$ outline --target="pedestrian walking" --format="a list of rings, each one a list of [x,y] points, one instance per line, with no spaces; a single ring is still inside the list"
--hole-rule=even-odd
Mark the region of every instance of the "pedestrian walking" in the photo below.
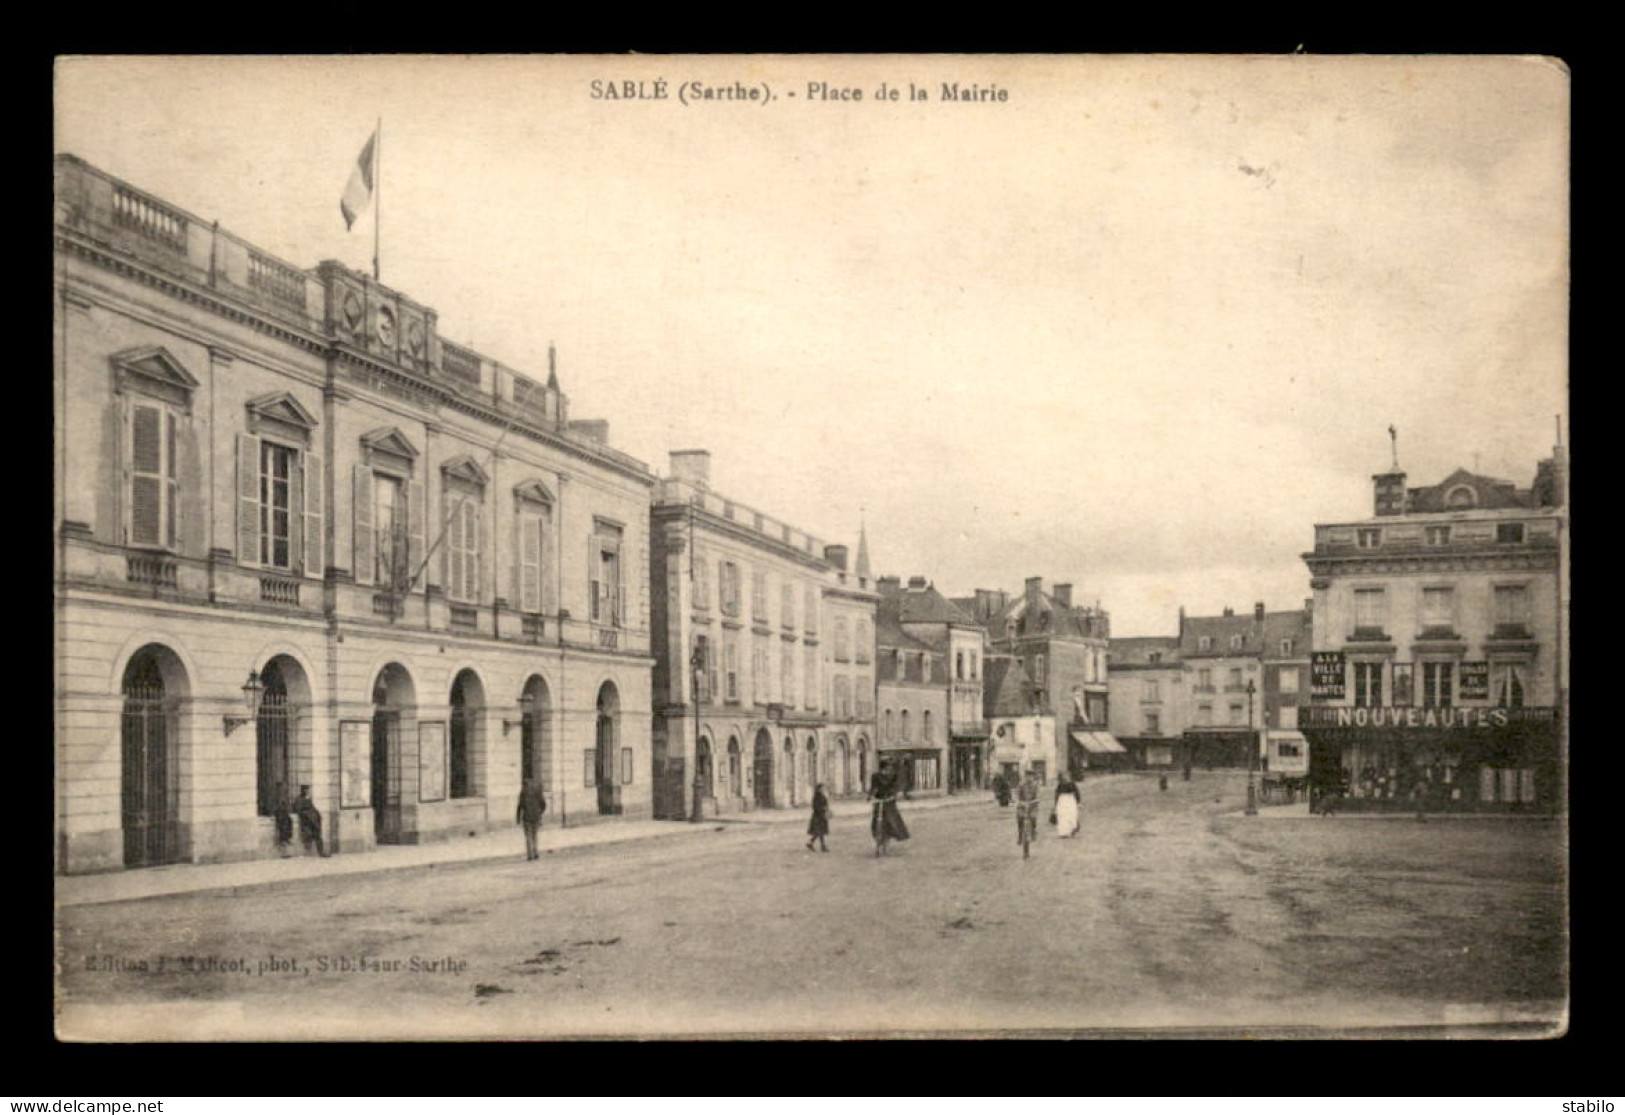
[[[294,804],[294,810],[298,818],[300,833],[305,853],[308,854],[313,844],[319,856],[326,858],[330,855],[325,849],[322,833],[322,815],[311,798],[309,785],[302,785],[299,797]]]
[[[807,844],[808,850],[813,850],[814,840],[818,843],[820,852],[828,852],[825,838],[829,830],[829,802],[824,790],[824,783],[817,783],[812,800],[812,811],[807,832],[809,837]]]
[[[1064,769],[1059,776],[1057,785],[1054,816],[1056,820],[1059,838],[1068,838],[1077,833],[1080,827],[1081,797],[1077,785]]]
[[[1010,801],[1011,789],[1008,782],[1002,774],[995,775],[992,785],[999,807],[1007,807]]]
[[[538,833],[546,807],[546,803],[540,786],[532,777],[527,777],[523,780],[516,811],[516,822],[522,826],[525,838],[527,860],[535,860],[539,858],[537,843]]]
[[[280,857],[285,858],[290,857],[293,835],[293,819],[286,783],[278,783],[275,791],[274,814],[276,845]]]
[[[898,778],[896,770],[891,760],[885,760],[871,780],[870,795],[874,802],[871,824],[871,831],[876,843],[876,856],[886,854],[887,843],[894,840],[908,840],[909,832],[896,806],[896,796],[898,792]]]

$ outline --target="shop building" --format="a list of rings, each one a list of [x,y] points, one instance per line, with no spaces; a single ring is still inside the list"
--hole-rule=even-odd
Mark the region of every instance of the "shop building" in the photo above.
[[[1263,714],[1261,662],[1266,612],[1263,603],[1258,603],[1250,614],[1238,614],[1227,606],[1220,616],[1187,617],[1182,607],[1179,616],[1179,655],[1184,673],[1185,723],[1181,764],[1198,769],[1245,768],[1261,759]]]
[[[1312,600],[1306,600],[1303,610],[1265,613],[1261,651],[1264,746],[1260,762],[1267,785],[1296,790],[1306,783],[1308,772],[1308,743],[1298,726],[1300,708],[1309,702],[1309,671],[1312,636]]]
[[[572,421],[553,363],[545,383],[441,338],[435,310],[334,261],[306,270],[69,155],[55,161],[55,543],[58,870],[74,872],[274,856],[278,800],[306,785],[325,819],[328,848],[358,854],[381,844],[442,840],[509,824],[523,774],[541,779],[553,816],[570,824],[649,813],[648,505],[654,478],[645,465],[607,445],[607,423]]]
[[[1126,748],[1137,768],[1170,769],[1179,764],[1185,727],[1184,672],[1179,653],[1181,641],[1176,637],[1128,637],[1109,640],[1109,727],[1111,735]]]
[[[906,757],[905,771],[911,793],[958,793],[984,787],[988,729],[982,706],[981,664],[984,652],[982,628],[938,591],[924,576],[913,576],[905,586],[897,576],[879,579],[878,646],[878,699],[882,747]]]
[[[1040,711],[1051,719],[1056,736],[1055,750],[1075,773],[1088,768],[1112,768],[1128,764],[1129,754],[1110,734],[1108,658],[1110,627],[1109,614],[1098,606],[1074,605],[1072,584],[1058,584],[1046,593],[1042,577],[1029,577],[1020,596],[1013,598],[1001,591],[978,590],[974,597],[953,601],[985,630],[990,652],[1021,658],[1026,675],[1037,693]]]
[[[692,816],[696,795],[703,816],[806,806],[818,781],[833,797],[859,793],[875,763],[874,664],[875,595],[867,578],[847,569],[847,551],[721,494],[711,487],[708,451],[672,452],[669,475],[659,482],[650,517],[653,538],[654,718],[652,758],[657,817]]]
[[[1057,742],[1053,715],[1043,710],[1040,688],[1027,674],[1024,662],[1015,656],[989,654],[984,661],[984,709],[990,728],[987,769],[989,780],[997,776],[1013,787],[1031,770],[1043,786],[1056,776],[1067,753]]]
[[[1560,578],[1566,523],[1564,460],[1561,447],[1539,465],[1529,488],[1459,469],[1435,485],[1411,488],[1399,467],[1375,476],[1373,516],[1315,526],[1315,550],[1303,555],[1312,576],[1314,621],[1311,660],[1311,703],[1299,710],[1299,730],[1309,739],[1312,790],[1343,786],[1345,808],[1555,811],[1563,800],[1561,663],[1566,656]]]

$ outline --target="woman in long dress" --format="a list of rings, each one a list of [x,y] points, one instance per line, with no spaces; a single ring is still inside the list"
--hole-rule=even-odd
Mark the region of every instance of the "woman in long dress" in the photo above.
[[[806,845],[809,851],[813,850],[815,840],[821,851],[828,852],[825,838],[829,830],[829,802],[824,790],[824,784],[818,783],[815,788],[812,803],[812,813],[807,831],[809,838]]]
[[[884,762],[871,780],[870,795],[874,802],[871,830],[876,843],[876,855],[882,854],[887,842],[907,840],[910,835],[896,805],[896,796],[898,792],[897,772],[890,760]]]
[[[1055,810],[1058,834],[1062,838],[1070,837],[1078,832],[1080,825],[1080,816],[1081,796],[1077,786],[1064,769],[1058,779],[1056,794]]]

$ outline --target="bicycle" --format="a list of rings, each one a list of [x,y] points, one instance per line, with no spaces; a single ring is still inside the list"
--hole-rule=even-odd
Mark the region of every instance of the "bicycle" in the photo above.
[[[1018,828],[1018,841],[1021,846],[1024,859],[1030,858],[1030,845],[1036,837],[1037,801],[1031,802],[1018,802],[1017,820]]]

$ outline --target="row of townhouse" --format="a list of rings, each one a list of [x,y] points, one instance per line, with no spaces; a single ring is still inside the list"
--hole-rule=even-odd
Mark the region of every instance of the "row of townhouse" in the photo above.
[[[334,261],[307,271],[67,154],[55,160],[55,563],[58,870],[72,872],[274,855],[277,805],[306,785],[326,819],[331,846],[345,853],[474,833],[508,822],[522,779],[538,779],[565,825],[618,816],[679,815],[694,803],[720,810],[801,804],[817,780],[855,791],[875,760],[872,635],[877,597],[864,570],[847,571],[845,551],[721,497],[707,486],[702,454],[674,454],[670,478],[608,445],[608,423],[572,418],[551,351],[544,381],[441,338],[435,310]]]
[[[1302,777],[1308,768],[1305,742],[1298,729],[1299,707],[1307,701],[1313,603],[1307,600],[1301,610],[1267,611],[1262,601],[1247,615],[1226,607],[1220,616],[1189,617],[1180,608],[1177,635],[1112,639],[1110,649],[1111,731],[1126,746],[1135,766],[1148,768],[1248,766],[1291,777]]]
[[[1563,449],[1557,445],[1527,488],[1458,468],[1437,484],[1411,488],[1397,466],[1373,477],[1373,513],[1369,518],[1315,525],[1315,549],[1304,554],[1314,595],[1298,611],[1268,612],[1258,603],[1252,615],[1180,616],[1177,636],[1111,640],[1111,727],[1142,767],[1245,766],[1308,782],[1312,793],[1336,789],[1350,809],[1556,811],[1564,799],[1567,689],[1567,482]]]

